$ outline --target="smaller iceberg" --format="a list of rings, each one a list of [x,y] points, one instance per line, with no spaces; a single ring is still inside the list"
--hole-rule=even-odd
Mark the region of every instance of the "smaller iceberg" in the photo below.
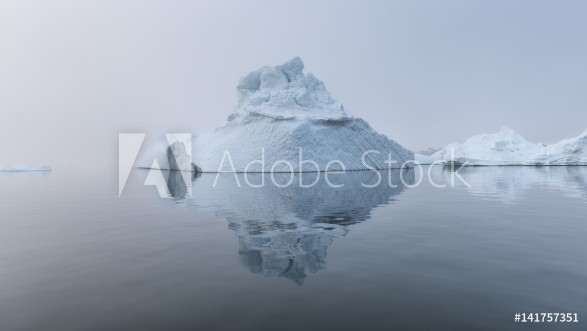
[[[537,144],[528,141],[520,134],[504,125],[498,132],[490,134],[486,133],[471,137],[463,143],[452,143],[431,156],[432,160],[448,164],[460,164],[472,166],[531,165],[587,165],[587,130],[577,138],[567,139],[552,145]]]
[[[18,172],[37,171],[50,171],[52,170],[50,166],[45,164],[43,164],[39,166],[35,165],[0,165],[0,172]]]

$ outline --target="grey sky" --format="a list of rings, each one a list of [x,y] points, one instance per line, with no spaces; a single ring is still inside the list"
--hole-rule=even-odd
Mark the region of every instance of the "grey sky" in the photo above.
[[[0,6],[0,163],[49,163],[56,168],[93,164],[114,165],[117,161],[117,133],[122,132],[147,132],[153,135],[171,131],[182,132],[208,131],[223,124],[236,101],[235,87],[239,77],[266,64],[276,65],[298,54],[306,62],[306,70],[318,76],[349,113],[365,118],[375,128],[415,151],[431,146],[439,147],[479,133],[497,131],[503,123],[519,131],[531,141],[549,143],[574,136],[587,129],[587,2],[583,1],[245,1],[50,1],[2,0]]]

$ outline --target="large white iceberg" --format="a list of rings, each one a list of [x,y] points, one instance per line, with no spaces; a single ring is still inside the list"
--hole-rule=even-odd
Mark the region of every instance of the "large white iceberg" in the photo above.
[[[552,145],[537,144],[527,141],[522,135],[504,125],[498,132],[490,134],[486,133],[469,138],[463,144],[455,143],[447,146],[431,156],[432,160],[439,162],[473,165],[587,165],[587,130],[577,138],[567,139]]]
[[[138,167],[152,167],[154,157],[161,169],[192,170],[197,166],[204,172],[230,171],[243,172],[288,172],[292,170],[296,172],[335,170],[341,170],[341,163],[330,161],[339,160],[349,170],[398,168],[414,158],[414,154],[386,136],[377,132],[364,120],[347,114],[344,109],[330,94],[323,83],[310,73],[303,74],[304,65],[301,59],[297,57],[281,65],[263,67],[241,78],[237,86],[238,104],[229,116],[226,125],[210,133],[192,135],[192,142],[186,142],[186,146],[192,145],[192,165],[182,169],[173,169],[167,157],[167,142],[163,142],[139,159]]]

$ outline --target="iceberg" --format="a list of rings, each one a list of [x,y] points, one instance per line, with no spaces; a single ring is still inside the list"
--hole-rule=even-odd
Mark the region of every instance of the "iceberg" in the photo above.
[[[555,144],[546,146],[546,154],[535,157],[534,161],[536,164],[553,165],[587,165],[587,130],[577,137],[563,140]]]
[[[503,125],[498,132],[490,134],[486,133],[469,138],[462,144],[456,143],[450,144],[431,156],[432,160],[448,164],[460,164],[472,166],[532,165],[587,165],[587,131],[575,138],[567,139],[555,144],[547,145],[527,141],[521,134]]]
[[[414,154],[395,141],[377,132],[363,119],[349,115],[341,104],[332,97],[322,82],[310,73],[304,74],[304,64],[298,56],[281,65],[262,67],[241,78],[237,85],[238,101],[226,124],[212,132],[192,135],[191,141],[185,141],[185,145],[192,147],[191,162],[180,169],[174,169],[173,164],[186,164],[186,162],[170,162],[171,158],[165,152],[169,145],[164,142],[142,155],[136,165],[146,168],[153,167],[153,159],[161,169],[214,172],[308,172],[334,170],[360,170],[398,168],[414,159]]]
[[[39,166],[35,165],[0,165],[0,172],[18,172],[37,171],[50,171],[52,170],[50,166],[45,164],[43,164]]]

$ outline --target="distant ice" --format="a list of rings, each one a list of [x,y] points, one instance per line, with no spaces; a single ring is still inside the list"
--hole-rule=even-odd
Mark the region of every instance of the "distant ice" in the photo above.
[[[37,171],[50,171],[52,170],[50,166],[45,164],[39,166],[35,165],[0,165],[0,171],[3,172],[18,172]]]
[[[486,133],[469,138],[463,144],[455,143],[447,146],[431,156],[433,160],[448,163],[453,163],[473,165],[587,165],[587,131],[575,138],[567,139],[552,145],[537,144],[527,141],[523,136],[512,129],[504,126],[498,132],[491,134]]]
[[[423,165],[427,165],[432,164],[434,160],[433,160],[431,156],[418,153],[414,153],[414,159],[417,164]]]

